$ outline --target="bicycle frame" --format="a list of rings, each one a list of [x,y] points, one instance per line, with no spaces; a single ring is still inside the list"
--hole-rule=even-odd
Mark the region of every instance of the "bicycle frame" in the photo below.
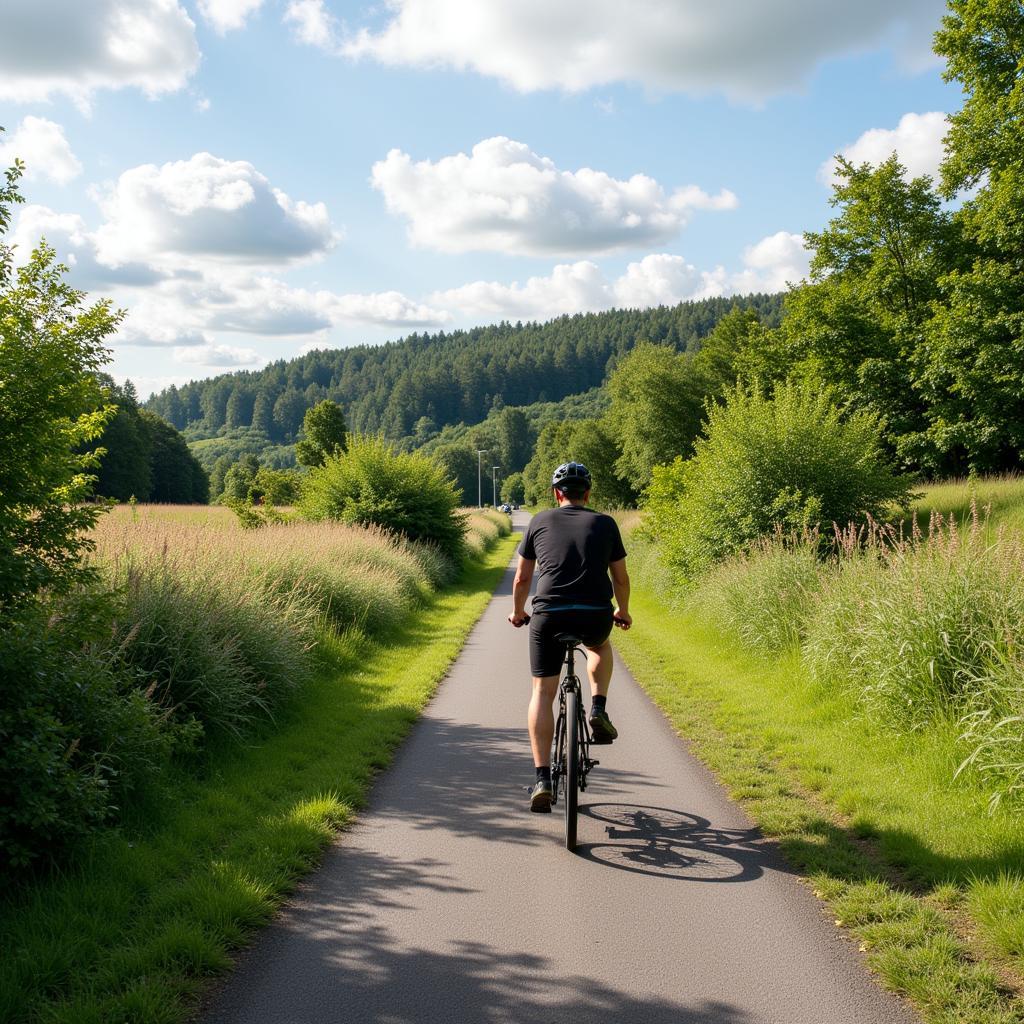
[[[579,649],[577,643],[567,643],[564,675],[559,686],[559,708],[556,724],[552,761],[552,774],[553,804],[557,803],[562,782],[568,771],[568,756],[576,756],[578,790],[586,790],[588,772],[600,762],[588,756],[592,738],[584,710],[580,680],[575,671],[575,656]],[[573,753],[566,750],[566,735],[568,730],[567,696],[575,694],[575,714],[577,721],[576,734],[578,738],[577,750]]]

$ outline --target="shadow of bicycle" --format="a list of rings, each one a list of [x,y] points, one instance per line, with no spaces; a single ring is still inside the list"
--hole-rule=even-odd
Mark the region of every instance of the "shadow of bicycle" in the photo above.
[[[616,869],[671,879],[706,882],[744,882],[759,878],[768,867],[780,867],[777,855],[756,829],[721,829],[712,827],[708,820],[693,814],[665,808],[620,804],[594,804],[580,808],[580,815],[604,823],[608,842],[584,843],[577,846],[577,854],[584,858]]]

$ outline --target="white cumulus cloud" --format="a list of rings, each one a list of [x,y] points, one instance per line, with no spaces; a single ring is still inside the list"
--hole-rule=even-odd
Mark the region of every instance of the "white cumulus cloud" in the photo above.
[[[255,366],[264,364],[268,360],[253,349],[216,344],[207,344],[198,346],[190,346],[174,349],[174,361],[213,367]]]
[[[808,275],[811,254],[805,247],[802,235],[780,231],[764,238],[744,251],[743,257],[744,269],[729,278],[729,290],[739,293],[760,292],[776,292],[784,290],[791,284],[797,284]]]
[[[107,220],[96,233],[100,259],[112,266],[137,259],[158,266],[216,262],[281,265],[321,255],[334,245],[339,236],[332,227],[325,204],[292,200],[247,162],[226,160],[201,152],[190,159],[161,165],[143,165],[124,172],[100,204]]]
[[[737,198],[726,189],[713,196],[690,184],[668,193],[655,179],[637,173],[625,181],[586,167],[575,171],[560,170],[550,159],[534,153],[527,145],[499,136],[477,143],[471,152],[417,162],[396,148],[372,167],[372,184],[383,193],[388,210],[407,219],[412,244],[448,252],[491,251],[529,255],[595,254],[662,243],[675,237],[695,210],[727,210],[737,206]]]
[[[615,82],[632,82],[654,90],[679,90],[699,94],[716,91],[743,101],[759,101],[772,94],[799,88],[821,62],[832,56],[892,44],[910,64],[920,64],[930,52],[930,38],[946,8],[943,0],[862,0],[857,4],[811,0],[720,0],[712,5],[703,0],[564,0],[489,0],[485,3],[467,3],[463,0],[386,0],[386,19],[380,28],[364,28],[348,37],[341,50],[351,57],[369,57],[386,64],[473,71],[502,80],[520,91],[556,88],[575,92]]]
[[[947,115],[940,111],[904,114],[894,129],[874,128],[864,132],[857,140],[841,149],[840,154],[856,166],[866,162],[876,166],[887,160],[895,151],[911,178],[926,175],[937,177],[944,154],[943,140],[948,129]],[[826,161],[819,170],[819,179],[828,184],[835,180],[836,161],[832,158]]]
[[[282,19],[291,26],[294,37],[300,42],[330,51],[334,50],[338,47],[339,29],[337,21],[326,7],[323,0],[291,0]]]
[[[243,27],[250,16],[262,6],[263,0],[199,0],[198,7],[200,12],[206,21],[220,34]]]
[[[31,204],[21,208],[11,240],[16,247],[16,258],[19,263],[26,262],[31,252],[43,238],[55,250],[58,260],[69,267],[71,284],[84,290],[103,289],[119,286],[148,286],[163,280],[167,275],[142,262],[128,261],[116,266],[104,264],[98,257],[94,232],[90,231],[84,219],[79,214],[63,214],[41,205]]]
[[[65,94],[84,107],[95,90],[135,87],[152,96],[182,88],[198,66],[200,55],[192,19],[176,0],[6,0],[0,34],[0,100],[27,102],[45,100],[56,94]]]
[[[646,308],[662,305],[673,305],[685,299],[699,299],[723,294],[721,282],[716,272],[701,271],[678,255],[651,254],[639,261],[630,263],[625,272],[613,283],[612,290],[617,307]]]
[[[66,184],[81,173],[82,165],[72,151],[61,125],[47,119],[27,115],[9,137],[0,136],[0,165],[9,166],[17,156],[26,163],[25,180],[47,178],[59,184]]]
[[[799,235],[778,231],[744,250],[741,269],[731,272],[721,266],[702,271],[677,254],[652,254],[629,264],[621,275],[610,279],[595,262],[587,260],[557,265],[549,275],[529,277],[525,282],[478,281],[432,294],[428,299],[432,304],[469,317],[543,320],[565,314],[600,311],[612,308],[646,308],[718,296],[784,290],[788,283],[797,283],[806,276],[809,256]]]

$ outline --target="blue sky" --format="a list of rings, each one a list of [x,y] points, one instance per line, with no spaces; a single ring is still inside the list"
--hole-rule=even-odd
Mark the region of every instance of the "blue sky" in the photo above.
[[[13,236],[24,253],[44,234],[70,264],[77,284],[130,310],[113,348],[112,373],[135,380],[141,392],[322,347],[381,341],[424,330],[780,288],[807,270],[800,233],[819,228],[829,216],[827,160],[838,151],[874,163],[896,149],[914,173],[934,173],[942,151],[943,117],[961,101],[928,49],[944,7],[938,0],[758,0],[632,0],[561,0],[393,0],[377,5],[329,0],[14,0],[0,44],[0,156],[22,155],[30,170]]]

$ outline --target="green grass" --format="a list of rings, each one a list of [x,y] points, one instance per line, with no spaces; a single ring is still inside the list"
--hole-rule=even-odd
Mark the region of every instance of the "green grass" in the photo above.
[[[837,923],[855,933],[873,969],[888,987],[910,998],[930,1024],[1004,1024],[1024,1022],[1024,1002],[1008,993],[1001,980],[1024,972],[1022,923],[1024,919],[1024,826],[1017,811],[1003,807],[990,814],[986,789],[953,775],[958,761],[955,731],[939,728],[908,736],[884,731],[861,715],[847,694],[815,684],[795,652],[770,659],[744,651],[689,612],[667,607],[661,592],[639,585],[630,604],[636,626],[617,641],[629,667],[679,730],[767,834],[776,838],[789,861],[809,878],[817,894],[829,902]]]
[[[997,528],[1001,526],[1012,531],[1024,531],[1024,476],[1010,475],[1006,476],[951,480],[920,487],[921,497],[915,501],[912,511],[921,529],[926,531],[932,510],[945,516],[954,515],[961,523],[970,516],[972,499],[980,514],[987,508],[991,509],[990,526]]]
[[[390,762],[395,747],[418,715],[487,603],[516,542],[506,536],[452,587],[436,595],[381,644],[352,635],[326,638],[320,648],[317,678],[279,712],[277,722],[247,747],[224,748],[209,759],[205,778],[181,777],[165,788],[161,800],[136,813],[136,825],[94,839],[69,868],[0,905],[0,1020],[6,1024],[97,1024],[130,1020],[134,1024],[168,1024],[188,1019],[206,979],[229,968],[232,953],[262,924],[362,803],[375,773]]]

